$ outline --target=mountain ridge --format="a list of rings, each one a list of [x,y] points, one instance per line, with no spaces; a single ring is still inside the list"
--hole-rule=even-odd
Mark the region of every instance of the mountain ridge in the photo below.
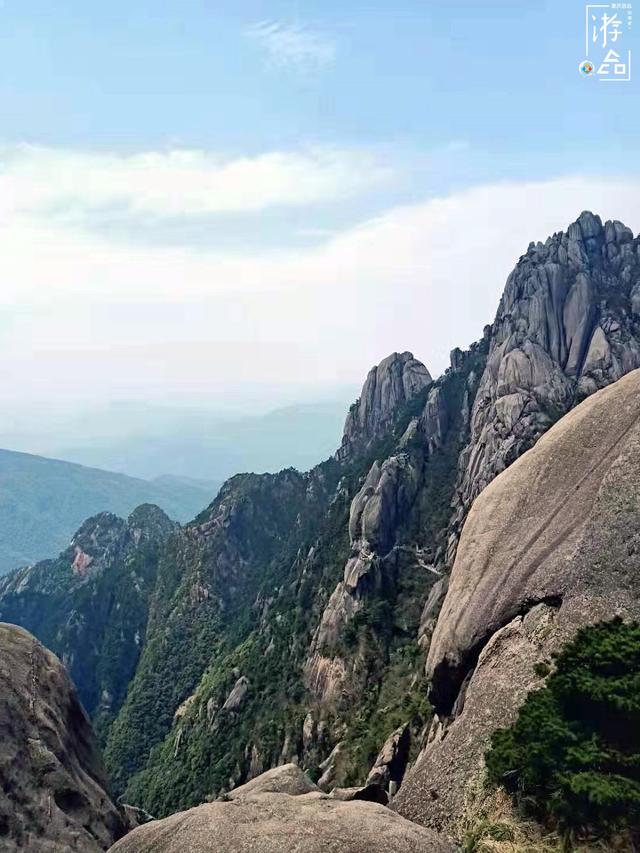
[[[171,515],[181,522],[191,518],[210,497],[210,488],[177,481],[155,483],[100,469],[18,451],[0,449],[0,576],[8,571],[46,558],[64,548],[73,534],[87,517],[101,511],[111,511],[126,516],[141,503],[159,503]]]

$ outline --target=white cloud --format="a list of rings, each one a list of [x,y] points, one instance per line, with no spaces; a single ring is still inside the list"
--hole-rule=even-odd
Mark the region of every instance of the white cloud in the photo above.
[[[40,214],[49,217],[75,217],[109,208],[120,214],[151,214],[159,217],[199,214],[253,212],[276,206],[297,206],[338,201],[372,189],[390,180],[393,171],[369,151],[318,148],[297,152],[272,152],[253,157],[224,158],[214,152],[191,150],[152,151],[127,155],[95,152],[82,152],[38,146],[22,145],[0,148],[0,221],[19,214]]]
[[[269,62],[275,66],[304,72],[317,70],[333,63],[336,56],[336,44],[325,35],[304,26],[277,21],[261,21],[246,29],[246,35],[258,45],[266,54]]]
[[[244,383],[343,384],[361,381],[369,367],[393,350],[411,349],[435,374],[446,366],[449,349],[479,338],[484,324],[492,321],[506,277],[531,240],[537,240],[565,227],[585,208],[624,221],[637,232],[640,227],[640,180],[575,177],[535,183],[511,183],[483,186],[387,211],[384,215],[337,234],[321,246],[258,255],[115,243],[100,235],[74,230],[57,220],[24,215],[8,217],[0,229],[0,338],[3,342],[3,358],[0,362],[0,394],[12,399],[59,396],[74,404],[85,395],[110,398],[125,395],[162,396],[172,392],[212,394]]]

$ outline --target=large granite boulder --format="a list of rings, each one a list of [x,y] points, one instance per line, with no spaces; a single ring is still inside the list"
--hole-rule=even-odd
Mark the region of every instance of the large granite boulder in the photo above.
[[[66,670],[58,659],[24,629],[0,622],[0,790],[0,849],[5,853],[28,851],[35,853],[97,853],[107,848],[125,832],[124,816],[109,795],[101,758],[88,718],[79,702]]]
[[[207,804],[140,827],[122,839],[111,849],[111,853],[302,853],[390,853],[453,853],[453,846],[435,833],[406,820],[379,804],[361,801],[340,801],[319,793],[310,793],[299,796],[279,793],[262,793],[225,802]]]
[[[227,796],[232,799],[237,799],[241,797],[254,796],[266,793],[278,793],[296,796],[319,791],[318,786],[314,784],[298,765],[289,763],[267,771],[230,792]]]
[[[547,662],[581,626],[617,616],[640,619],[640,371],[636,370],[587,399],[558,422],[536,445],[496,479],[477,498],[465,524],[444,605],[434,633],[427,662],[427,675],[432,681],[432,698],[437,716],[428,745],[408,777],[393,804],[402,815],[436,828],[452,832],[483,775],[483,759],[492,731],[513,722],[528,692],[542,684],[537,663]]]

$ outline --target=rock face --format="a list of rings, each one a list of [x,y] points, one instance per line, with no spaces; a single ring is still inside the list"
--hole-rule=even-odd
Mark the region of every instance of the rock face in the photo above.
[[[433,381],[428,369],[409,352],[392,354],[370,370],[362,390],[360,398],[353,404],[346,420],[342,445],[337,454],[338,459],[344,459],[356,450],[361,451],[376,438],[384,434],[395,417],[400,407],[415,396]]]
[[[583,625],[618,616],[640,618],[640,371],[634,371],[608,388],[598,392],[562,418],[536,445],[486,488],[476,500],[465,525],[445,602],[433,636],[427,664],[438,719],[427,747],[394,803],[401,814],[435,827],[451,830],[482,774],[483,759],[492,731],[513,721],[528,691],[542,684],[533,666],[548,659]]]
[[[219,853],[320,853],[330,850],[334,853],[442,853],[452,853],[453,846],[429,830],[407,821],[380,805],[371,802],[334,800],[316,790],[304,791],[311,783],[303,784],[290,765],[288,769],[280,768],[278,775],[273,770],[266,781],[261,776],[236,792],[232,801],[207,804],[140,827],[112,847],[112,853],[205,853],[214,849]]]
[[[459,507],[458,521],[462,520],[473,499],[492,479],[531,446],[560,417],[580,399],[613,382],[640,365],[640,242],[624,224],[614,221],[603,226],[599,217],[585,211],[565,232],[557,233],[543,243],[532,244],[508,279],[492,329],[489,355],[473,406],[470,442],[460,460]]]
[[[409,724],[403,724],[390,735],[379,753],[366,781],[366,785],[374,785],[388,791],[391,785],[394,789],[398,788],[402,782],[408,761],[411,738]]]
[[[277,793],[298,796],[320,790],[296,764],[289,763],[278,767],[271,769],[232,791],[228,796],[233,800],[247,796],[254,796],[266,793]]]
[[[349,522],[351,553],[345,566],[343,580],[335,589],[325,611],[314,641],[313,652],[318,651],[327,645],[335,644],[344,626],[363,606],[369,593],[381,588],[382,582],[380,561],[388,557],[394,545],[397,528],[408,515],[416,496],[419,484],[419,470],[405,454],[391,457],[382,464],[374,462],[361,489],[355,496],[351,504]]]
[[[133,512],[127,521],[108,513],[102,513],[86,521],[74,536],[68,548],[55,560],[48,560],[12,573],[0,580],[0,619],[20,625],[35,634],[39,640],[61,657],[72,677],[84,706],[92,717],[107,721],[118,711],[136,667],[145,638],[150,598],[155,585],[160,550],[178,528],[157,506],[143,504]]]
[[[0,848],[7,853],[30,851],[41,853],[97,853],[107,848],[125,832],[124,818],[109,796],[101,759],[89,721],[78,700],[67,673],[57,658],[20,627],[0,623],[0,786],[4,792],[0,802]]]

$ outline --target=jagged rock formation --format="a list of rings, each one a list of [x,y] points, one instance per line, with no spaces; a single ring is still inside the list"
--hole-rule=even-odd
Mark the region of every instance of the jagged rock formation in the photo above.
[[[474,498],[492,479],[518,457],[579,400],[616,380],[640,364],[640,241],[619,221],[603,223],[590,212],[585,212],[564,232],[557,233],[543,243],[532,243],[508,279],[493,326],[487,364],[473,406],[470,441],[460,460],[458,523],[463,520]]]
[[[635,371],[608,388],[601,390],[565,416],[526,454],[488,486],[476,500],[465,526],[444,605],[434,634],[427,665],[437,717],[430,742],[394,803],[404,816],[451,832],[482,775],[483,757],[492,731],[513,721],[528,692],[542,684],[534,664],[550,661],[550,656],[583,625],[618,616],[639,619],[640,613],[640,371]]]
[[[155,586],[159,554],[168,539],[179,527],[154,505],[141,505],[125,521],[109,513],[102,513],[86,521],[74,536],[68,548],[55,560],[48,560],[14,572],[0,579],[0,619],[20,625],[35,634],[41,642],[61,657],[72,677],[84,706],[90,715],[103,724],[117,714],[136,667],[145,638],[150,598]]]
[[[431,383],[432,379],[428,369],[409,352],[392,354],[370,370],[359,398],[352,406],[346,420],[342,444],[336,455],[340,459],[346,459],[355,452],[362,452],[376,439],[384,435],[394,420],[399,409]]]
[[[453,853],[452,845],[432,832],[407,821],[380,805],[370,802],[333,800],[316,790],[305,791],[304,780],[292,778],[296,775],[289,767],[283,791],[278,784],[273,792],[274,773],[264,784],[261,777],[237,793],[232,802],[218,802],[207,804],[136,829],[112,848],[112,853],[181,853],[186,850],[196,853],[210,851],[214,842],[217,853],[291,853],[303,850],[307,853],[386,853]]]
[[[6,853],[29,851],[40,853],[97,853],[108,847],[126,831],[123,814],[110,798],[101,758],[89,721],[78,700],[68,675],[58,659],[27,632],[15,626],[0,623],[0,787],[4,793],[0,800],[0,848]]]
[[[442,543],[440,528],[429,521],[437,500],[440,509],[446,507],[451,499],[457,454],[467,431],[470,404],[478,377],[478,369],[484,362],[483,345],[477,345],[466,354],[455,354],[449,374],[423,388],[412,400],[414,416],[404,423],[387,458],[373,462],[361,487],[351,501],[348,526],[350,551],[341,580],[332,593],[314,636],[306,666],[306,684],[320,702],[326,705],[334,702],[342,689],[346,667],[335,655],[345,628],[377,597],[389,600],[390,590],[407,573],[422,575],[424,588],[419,594],[420,603],[424,602],[424,593],[441,575],[436,565]]]

